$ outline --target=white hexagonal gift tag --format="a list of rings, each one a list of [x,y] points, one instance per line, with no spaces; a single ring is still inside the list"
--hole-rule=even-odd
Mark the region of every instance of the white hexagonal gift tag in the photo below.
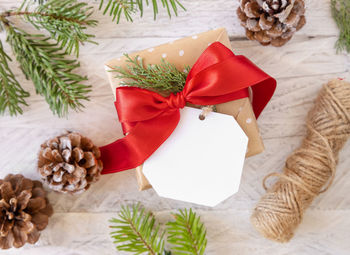
[[[209,206],[215,206],[237,192],[239,187],[248,141],[248,139],[244,132],[232,116],[216,113],[210,113],[205,120],[200,120],[199,116],[202,110],[186,107],[180,111],[181,115],[179,124],[171,136],[162,145],[143,165],[143,172],[146,177],[158,194],[163,197]]]

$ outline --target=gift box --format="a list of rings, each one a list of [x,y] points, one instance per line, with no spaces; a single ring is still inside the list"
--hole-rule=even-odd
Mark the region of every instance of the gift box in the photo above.
[[[169,43],[154,47],[141,51],[129,54],[130,57],[140,56],[143,60],[145,64],[159,64],[163,58],[167,61],[175,65],[179,70],[183,70],[187,66],[193,67],[192,66],[207,47],[214,42],[219,42],[231,49],[231,45],[226,30],[223,28],[218,29],[196,35],[178,40]],[[217,112],[233,116],[249,138],[248,147],[246,154],[246,158],[263,152],[264,146],[261,138],[256,120],[249,97],[233,101],[216,105]],[[120,86],[122,81],[116,77],[116,73],[111,72],[116,66],[124,68],[127,65],[125,57],[118,57],[107,62],[105,66],[112,90],[115,96],[116,88]],[[142,165],[136,168],[136,175],[140,191],[151,188],[151,186],[143,174]]]

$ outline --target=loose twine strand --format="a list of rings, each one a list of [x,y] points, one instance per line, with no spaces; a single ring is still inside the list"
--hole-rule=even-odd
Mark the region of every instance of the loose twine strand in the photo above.
[[[307,134],[303,141],[301,146],[288,157],[284,168],[283,173],[272,173],[265,177],[263,181],[263,185],[267,192],[261,199],[254,210],[251,219],[253,225],[264,237],[280,242],[288,242],[293,236],[295,230],[300,223],[302,219],[304,212],[309,206],[315,197],[324,192],[331,186],[335,175],[339,152],[346,142],[350,135],[350,83],[340,80],[332,80],[322,88],[313,108],[309,113],[307,120]],[[271,177],[279,177],[276,182],[269,190],[266,186],[266,180]]]

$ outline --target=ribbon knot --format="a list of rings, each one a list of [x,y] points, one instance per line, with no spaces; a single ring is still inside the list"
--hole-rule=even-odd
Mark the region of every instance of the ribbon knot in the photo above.
[[[170,108],[181,109],[185,107],[186,103],[186,101],[182,91],[175,94],[173,93],[168,97],[166,99],[166,101],[167,103]]]
[[[217,41],[210,45],[202,54],[196,62],[189,73],[183,91],[165,98],[155,92],[134,87],[120,87],[116,89],[116,100],[115,104],[119,119],[127,136],[101,148],[101,155],[104,167],[102,174],[117,172],[134,168],[144,163],[144,161],[152,155],[173,132],[180,120],[180,109],[185,107],[186,102],[196,105],[215,105],[243,98],[249,97],[249,86],[254,94],[252,104],[255,115],[258,117],[273,94],[276,86],[276,81],[265,73],[243,56],[237,56],[229,49]]]

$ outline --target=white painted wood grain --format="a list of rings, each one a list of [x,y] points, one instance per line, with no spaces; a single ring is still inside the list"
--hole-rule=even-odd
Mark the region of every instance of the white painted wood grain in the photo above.
[[[342,152],[334,183],[329,191],[316,199],[308,212],[294,239],[288,244],[281,245],[266,240],[257,234],[249,223],[250,212],[262,194],[261,180],[269,172],[282,170],[285,159],[300,143],[304,135],[304,120],[321,86],[331,78],[340,77],[349,79],[350,60],[347,54],[336,54],[333,46],[338,32],[329,12],[330,0],[307,0],[307,24],[284,48],[264,47],[246,40],[235,13],[238,4],[236,0],[182,0],[189,11],[180,13],[179,17],[169,20],[164,12],[154,23],[151,10],[147,10],[144,19],[136,18],[134,24],[123,22],[117,26],[99,12],[93,15],[101,24],[92,30],[99,45],[87,45],[82,48],[79,73],[89,76],[89,81],[93,86],[93,92],[84,112],[70,114],[68,119],[60,119],[52,115],[42,97],[36,95],[31,82],[25,80],[16,62],[10,64],[21,83],[32,94],[23,116],[16,117],[0,116],[0,178],[11,172],[22,173],[31,178],[38,178],[36,171],[36,159],[39,146],[44,140],[67,130],[77,130],[92,138],[99,146],[122,136],[114,108],[112,94],[103,67],[104,62],[123,53],[139,50],[218,27],[225,27],[228,31],[236,54],[243,54],[279,81],[275,95],[258,121],[266,148],[266,152],[246,160],[240,192],[213,209],[171,200],[159,198],[153,190],[138,193],[134,171],[129,171],[104,177],[85,194],[75,197],[50,192],[49,197],[54,206],[56,212],[38,244],[34,246],[27,245],[23,249],[0,252],[4,254],[28,255],[61,254],[73,255],[122,254],[114,250],[113,245],[108,235],[108,219],[117,213],[123,203],[141,202],[165,221],[170,210],[192,206],[199,211],[208,228],[208,254],[228,255],[293,254],[350,254],[348,232],[350,225],[350,198],[347,194],[350,187],[348,167],[350,163],[350,145],[346,146]],[[0,10],[19,5],[19,0],[0,0]],[[98,1],[89,1],[96,9]]]

